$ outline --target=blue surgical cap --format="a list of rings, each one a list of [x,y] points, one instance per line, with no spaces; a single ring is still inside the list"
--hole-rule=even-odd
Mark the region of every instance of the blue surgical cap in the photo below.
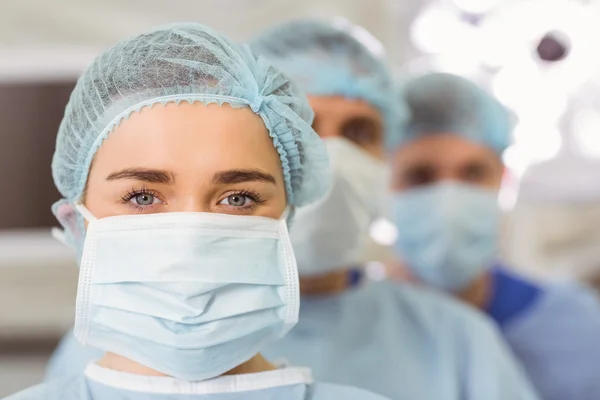
[[[509,113],[498,101],[484,90],[465,78],[445,73],[433,73],[409,81],[399,89],[399,97],[408,110],[409,116],[399,133],[395,138],[395,147],[421,136],[438,133],[451,133],[459,135],[471,141],[479,143],[494,150],[497,154],[501,154],[510,144],[512,126]]]
[[[288,200],[291,205],[302,206],[320,199],[329,190],[330,176],[327,153],[323,143],[311,127],[313,114],[305,97],[289,79],[264,58],[253,55],[248,46],[240,46],[200,24],[177,24],[156,29],[122,41],[99,56],[79,79],[72,93],[59,129],[52,164],[52,171],[55,184],[64,198],[53,206],[53,211],[65,229],[64,241],[81,251],[84,234],[82,217],[70,206],[81,201],[92,161],[99,147],[120,122],[144,107],[180,101],[225,104],[235,107],[248,107],[263,119],[281,161]]]
[[[352,99],[361,99],[372,105],[382,113],[385,124],[386,133],[391,133],[397,130],[398,126],[404,115],[393,90],[393,82],[385,60],[381,43],[364,29],[341,20],[299,20],[285,23],[267,30],[250,42],[252,50],[270,59],[274,64],[292,77],[307,94],[319,96],[342,96]]]
[[[256,58],[247,46],[239,46],[204,26],[196,24],[178,24],[164,27],[129,38],[102,53],[79,79],[68,104],[58,134],[52,165],[53,176],[57,187],[63,196],[72,203],[79,201],[85,187],[92,159],[104,140],[123,119],[145,107],[160,103],[178,102],[227,103],[234,107],[249,107],[263,119],[274,145],[280,156],[289,202],[299,207],[323,197],[329,186],[328,162],[324,145],[311,127],[313,114],[305,98],[291,81],[263,58]]]

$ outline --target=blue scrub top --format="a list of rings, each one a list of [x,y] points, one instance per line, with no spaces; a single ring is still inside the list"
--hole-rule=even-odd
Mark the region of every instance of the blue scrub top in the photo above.
[[[285,360],[292,365],[310,367],[317,380],[358,387],[395,399],[420,400],[533,400],[538,398],[501,336],[494,323],[481,313],[441,293],[408,284],[388,281],[376,282],[363,279],[361,284],[357,284],[342,294],[327,296],[308,296],[302,299],[298,325],[281,340],[267,347],[262,353],[274,362]],[[52,359],[49,375],[54,377],[79,372],[90,359],[100,357],[101,351],[83,348],[70,333],[64,340]]]
[[[286,337],[266,348],[262,353],[272,360],[287,360],[292,365],[308,365],[319,379],[340,384],[350,384],[396,399],[443,400],[513,400],[538,398],[521,368],[517,364],[494,324],[482,314],[440,293],[408,284],[388,281],[373,282],[366,281],[341,294],[324,296],[306,296],[301,302],[299,322]]]
[[[507,342],[527,372],[532,382],[544,400],[600,400],[600,347],[598,343],[600,336],[600,302],[595,293],[586,287],[575,283],[540,285],[527,280],[499,265],[492,272],[494,292],[487,309],[490,316],[497,321]]]

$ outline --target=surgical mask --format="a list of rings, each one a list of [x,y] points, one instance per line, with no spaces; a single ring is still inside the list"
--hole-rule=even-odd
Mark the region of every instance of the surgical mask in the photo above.
[[[121,355],[165,374],[189,381],[203,380],[220,375],[253,357],[267,344],[285,335],[297,322],[299,307],[299,285],[295,260],[288,234],[285,216],[278,220],[263,217],[230,215],[210,213],[170,213],[116,216],[96,220],[85,207],[77,206],[89,223],[82,256],[76,308],[75,336],[82,343]]]
[[[296,210],[293,226],[290,233],[298,264],[300,275],[317,275],[348,267],[361,263],[368,237],[368,229],[372,221],[378,216],[384,199],[389,177],[389,172],[386,164],[378,160],[347,140],[339,138],[324,139],[327,148],[332,168],[333,183],[330,192],[319,202]]]
[[[394,247],[397,253],[415,275],[426,283],[444,290],[455,291],[464,288],[486,269],[497,255],[501,214],[497,201],[497,192],[459,183],[442,183],[393,195],[393,219],[398,231],[398,236]]]

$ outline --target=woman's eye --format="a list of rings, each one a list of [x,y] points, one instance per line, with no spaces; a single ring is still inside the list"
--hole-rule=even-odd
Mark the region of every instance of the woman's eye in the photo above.
[[[153,204],[158,200],[154,195],[147,193],[140,193],[136,195],[130,200],[133,202],[137,205],[140,206],[149,206]]]
[[[245,207],[251,205],[254,201],[248,196],[240,194],[232,194],[221,201],[219,204],[223,205],[227,205],[235,207]]]

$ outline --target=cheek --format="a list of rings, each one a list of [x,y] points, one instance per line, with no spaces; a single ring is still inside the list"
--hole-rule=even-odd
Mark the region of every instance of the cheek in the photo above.
[[[340,137],[342,136],[341,131],[341,127],[334,121],[330,119],[326,118],[321,118],[317,123],[313,125],[313,128],[316,132],[321,138],[327,138]]]
[[[394,168],[392,175],[391,182],[391,186],[392,190],[397,191],[408,189],[411,186],[406,178],[403,170],[398,168]]]
[[[402,189],[404,179],[403,178],[403,169],[395,159],[392,159],[391,162],[391,180],[390,184],[392,190],[398,190]]]
[[[101,218],[109,216],[118,215],[120,212],[119,204],[115,199],[117,196],[114,189],[106,181],[100,171],[96,170],[92,167],[88,179],[85,199],[84,200],[84,204],[93,215],[97,218]]]
[[[115,202],[101,196],[88,194],[85,205],[92,214],[97,218],[102,218],[119,214],[119,210]]]
[[[490,187],[494,189],[499,190],[502,185],[503,179],[503,174],[497,174],[491,179],[490,183]]]
[[[382,143],[379,143],[368,146],[364,150],[374,157],[381,161],[386,161],[385,152],[385,151],[384,147]]]
[[[287,203],[286,193],[283,187],[280,186],[270,202],[262,207],[260,207],[256,215],[267,217],[275,219],[279,219],[285,210]]]

